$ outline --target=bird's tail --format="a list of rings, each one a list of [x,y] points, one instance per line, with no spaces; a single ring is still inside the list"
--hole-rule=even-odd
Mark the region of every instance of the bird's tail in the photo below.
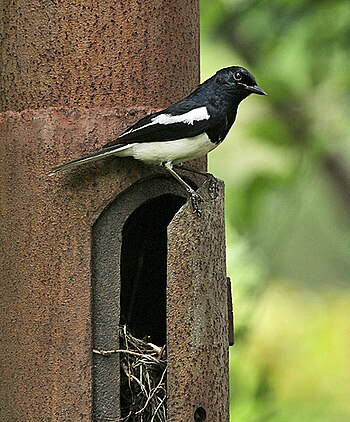
[[[65,163],[59,165],[51,169],[50,175],[76,167],[84,164],[90,162],[94,162],[106,158],[110,156],[114,156],[125,155],[123,154],[118,154],[127,149],[130,148],[130,144],[122,145],[118,146],[114,145],[97,151],[92,153]]]

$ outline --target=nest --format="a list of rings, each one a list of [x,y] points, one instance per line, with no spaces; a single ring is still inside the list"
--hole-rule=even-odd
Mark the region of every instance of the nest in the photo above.
[[[122,350],[120,358],[121,378],[121,405],[122,421],[147,422],[166,422],[166,375],[167,365],[165,351],[165,345],[161,348],[151,343],[135,338],[127,330],[125,325],[120,330],[120,349]]]
[[[121,417],[120,421],[127,422],[166,422],[166,379],[167,363],[166,359],[165,346],[159,347],[151,343],[144,340],[137,339],[128,332],[125,325],[119,329],[120,348],[116,350],[102,351],[104,350],[94,350],[94,353],[105,355],[116,353],[120,353],[121,405]]]

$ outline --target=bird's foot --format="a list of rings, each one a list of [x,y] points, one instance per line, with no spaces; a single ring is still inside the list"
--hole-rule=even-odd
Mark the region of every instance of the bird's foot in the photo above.
[[[193,213],[195,214],[199,217],[201,217],[202,213],[200,207],[200,203],[205,201],[203,199],[197,192],[196,192],[192,190],[190,193],[191,203],[192,201]]]
[[[196,174],[203,176],[208,180],[209,180],[209,184],[208,188],[209,196],[212,200],[214,200],[218,197],[219,193],[219,187],[217,181],[214,176],[210,173],[201,171],[185,166],[181,163],[176,165],[176,168]]]

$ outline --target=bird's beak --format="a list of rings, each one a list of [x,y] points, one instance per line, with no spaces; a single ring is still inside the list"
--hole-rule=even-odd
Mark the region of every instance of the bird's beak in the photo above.
[[[247,88],[250,92],[260,95],[267,95],[267,94],[263,89],[256,85],[254,86],[247,86]]]

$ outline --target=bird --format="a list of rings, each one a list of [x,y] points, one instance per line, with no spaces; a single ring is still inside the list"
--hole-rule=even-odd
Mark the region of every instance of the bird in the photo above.
[[[52,168],[50,174],[53,174],[85,164],[110,157],[132,157],[147,164],[162,166],[185,188],[192,201],[194,212],[200,213],[198,203],[203,200],[197,192],[174,170],[185,162],[205,155],[222,143],[235,121],[239,104],[251,94],[267,95],[265,91],[259,87],[254,76],[246,68],[239,66],[231,66],[219,70],[212,76],[201,84],[189,95],[166,108],[148,115],[142,118],[122,132],[117,138],[109,142],[100,149],[89,154],[64,163]]]

